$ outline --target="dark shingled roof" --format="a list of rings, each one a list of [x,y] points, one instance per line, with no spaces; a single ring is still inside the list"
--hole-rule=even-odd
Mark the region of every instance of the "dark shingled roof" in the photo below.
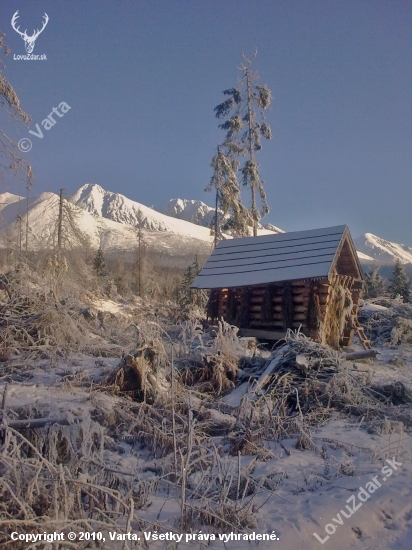
[[[208,289],[237,287],[303,279],[328,277],[334,265],[338,250],[345,236],[352,242],[347,225],[312,230],[242,238],[220,241],[199,275],[193,283],[191,288],[201,288]]]

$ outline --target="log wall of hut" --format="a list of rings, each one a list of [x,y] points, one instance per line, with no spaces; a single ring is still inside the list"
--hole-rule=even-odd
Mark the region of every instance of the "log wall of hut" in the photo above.
[[[287,328],[296,329],[300,328],[304,334],[316,340],[334,347],[350,344],[355,331],[359,306],[363,285],[362,280],[357,277],[339,274],[342,266],[338,265],[330,279],[313,279],[236,288],[215,289],[211,291],[208,314],[212,320],[222,319],[241,328],[241,333],[245,336],[253,336],[275,340],[283,338]]]

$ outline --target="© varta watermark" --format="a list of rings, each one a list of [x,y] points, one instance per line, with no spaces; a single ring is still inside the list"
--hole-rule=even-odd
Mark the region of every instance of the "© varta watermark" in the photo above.
[[[11,21],[11,25],[14,30],[21,36],[24,41],[27,54],[25,55],[18,55],[14,54],[13,59],[16,60],[47,60],[46,54],[37,55],[32,53],[34,49],[36,40],[43,31],[47,24],[49,20],[48,16],[45,12],[44,17],[43,25],[41,29],[34,30],[32,35],[27,35],[27,29],[22,33],[19,26],[16,27],[16,23],[19,16],[17,10],[13,16]]]
[[[359,502],[356,502],[356,497],[353,495],[346,500],[346,512],[343,508],[325,527],[326,537],[323,538],[315,532],[313,535],[322,545],[336,532],[337,525],[343,525],[344,523],[343,517],[348,519],[367,501],[376,490],[382,486],[378,479],[377,475],[372,478],[372,480],[366,483],[365,488],[360,487],[357,496]],[[396,462],[395,457],[391,460],[385,459],[389,466],[386,465],[380,470],[384,477],[383,478],[384,483],[402,463]]]
[[[54,116],[61,118],[72,108],[65,102],[61,102],[57,108],[53,106],[52,112],[40,123],[46,131],[50,130],[57,122],[53,117]],[[26,152],[30,151],[32,147],[32,141],[28,138],[23,138],[18,142],[18,146],[21,152]],[[36,127],[36,131],[33,130],[29,130],[29,133],[35,136],[40,139],[43,139],[44,135],[42,130],[39,124],[37,122]]]

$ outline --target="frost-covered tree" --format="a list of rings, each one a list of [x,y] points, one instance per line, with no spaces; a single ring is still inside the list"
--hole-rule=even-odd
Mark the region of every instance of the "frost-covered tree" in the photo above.
[[[64,189],[60,189],[58,199],[53,199],[50,203],[50,208],[57,207],[57,215],[50,228],[50,232],[51,246],[57,253],[60,256],[64,255],[67,251],[80,248],[87,249],[90,244],[90,240],[87,234],[80,229],[79,223],[81,216],[81,210],[73,203],[71,198],[67,199],[64,195]]]
[[[260,176],[259,165],[256,161],[255,155],[262,147],[260,138],[272,139],[271,128],[265,119],[263,111],[269,108],[271,101],[271,90],[265,85],[257,85],[258,74],[250,69],[257,52],[250,58],[243,55],[241,67],[242,75],[238,83],[238,87],[224,90],[223,94],[228,97],[220,104],[215,107],[215,116],[220,119],[228,117],[219,127],[226,131],[224,145],[231,156],[243,156],[247,158],[241,169],[241,178],[243,186],[251,190],[251,206],[250,210],[253,224],[253,235],[257,236],[257,228],[260,218],[269,212],[263,181]],[[257,196],[259,196],[261,205],[259,210],[257,204]]]
[[[379,273],[379,266],[374,266],[376,267],[371,267],[366,271],[365,276],[366,289],[365,290],[365,297],[370,298],[374,298],[383,295],[385,291],[385,282],[383,278]]]
[[[28,246],[28,236],[29,232],[28,217],[29,192],[33,184],[34,177],[31,166],[28,162],[22,159],[20,155],[19,144],[12,140],[3,129],[0,129],[0,168],[6,171],[10,171],[19,177],[22,175],[26,183],[27,195],[25,229],[25,249],[27,254]],[[30,121],[29,117],[22,109],[16,92],[3,74],[4,63],[3,58],[10,54],[10,49],[4,45],[3,40],[5,35],[0,33],[0,102],[7,114],[19,122],[22,122],[27,125]],[[22,141],[21,146],[23,151],[24,144]],[[2,175],[0,171],[0,179]]]
[[[11,171],[18,175],[24,173],[28,188],[32,187],[33,175],[31,165],[20,157],[20,152],[17,143],[10,138],[3,129],[0,129],[0,167],[7,171]],[[29,117],[22,109],[17,95],[11,84],[7,80],[3,73],[4,64],[3,60],[10,52],[9,48],[3,44],[3,40],[5,35],[0,33],[0,103],[4,108],[6,113],[14,118],[14,119],[27,125],[30,121]]]
[[[212,161],[213,174],[210,182],[208,186],[205,190],[210,192],[214,189],[216,194],[215,207],[215,217],[211,225],[211,232],[214,237],[214,246],[223,238],[222,234],[222,230],[229,231],[234,236],[245,236],[249,235],[249,229],[253,223],[250,213],[241,202],[241,192],[239,183],[237,177],[237,171],[240,164],[227,147],[218,145],[218,150]]]
[[[93,265],[93,269],[97,276],[102,277],[104,277],[107,273],[106,268],[105,261],[102,249],[100,246],[99,248],[94,259]]]
[[[405,268],[398,258],[395,262],[395,264],[392,277],[390,281],[389,289],[391,296],[395,298],[397,295],[401,295],[405,302],[409,302],[411,297],[411,292],[409,279],[406,273]]]
[[[61,189],[58,197],[49,199],[46,209],[57,212],[46,226],[42,238],[42,247],[45,253],[44,265],[46,269],[45,276],[49,279],[53,291],[56,297],[67,290],[67,286],[75,280],[79,281],[90,275],[90,264],[93,260],[90,239],[87,233],[83,232],[79,225],[81,213],[80,209],[69,200],[64,197],[64,190]]]
[[[206,306],[208,298],[207,292],[201,289],[192,289],[190,286],[199,274],[201,270],[199,265],[198,256],[196,255],[192,264],[189,265],[185,271],[180,286],[178,296],[178,303],[183,306],[196,306],[203,308]]]

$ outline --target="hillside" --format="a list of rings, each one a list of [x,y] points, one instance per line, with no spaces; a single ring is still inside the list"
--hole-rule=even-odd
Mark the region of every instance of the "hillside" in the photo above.
[[[165,205],[159,206],[155,206],[154,209],[159,212],[168,216],[188,221],[192,223],[206,227],[210,227],[210,224],[214,221],[215,212],[214,208],[210,207],[200,200],[194,200],[182,199],[176,198],[178,199],[170,199]]]
[[[200,254],[205,255],[209,254],[212,240],[207,229],[182,221],[175,220],[170,217],[170,224],[167,217],[154,212],[158,219],[150,217],[152,210],[142,205],[141,211],[147,214],[144,235],[147,244],[159,253],[174,256]],[[135,228],[131,225],[119,222],[100,215],[96,211],[92,212],[74,205],[76,223],[81,231],[88,236],[92,247],[97,248],[100,244],[107,250],[132,249],[136,247],[137,238]],[[58,217],[58,196],[53,193],[42,193],[29,200],[29,247],[34,250],[50,244],[56,234],[56,221]],[[0,235],[4,244],[5,238],[14,241],[17,237],[16,217],[20,215],[25,217],[26,207],[26,199],[12,201],[2,207],[0,221]],[[117,212],[112,211],[113,218]],[[0,194],[0,202],[4,202]],[[95,193],[94,198],[100,197]],[[97,199],[94,205],[98,206]],[[101,207],[105,204],[102,200]],[[88,205],[91,210],[90,201]]]
[[[373,259],[375,263],[382,264],[393,264],[395,260],[399,259],[404,264],[412,264],[412,248],[398,243],[394,243],[383,239],[371,233],[366,233],[353,240],[357,250],[357,251],[367,255]]]
[[[73,195],[72,200],[74,204],[97,217],[101,217],[124,225],[139,226],[145,229],[156,231],[165,231],[206,241],[210,241],[209,230],[203,227],[188,222],[184,220],[175,219],[160,213],[142,204],[132,200],[121,194],[105,190],[100,186],[96,184],[85,184]]]
[[[85,184],[71,197],[76,213],[76,221],[81,231],[88,235],[92,247],[96,248],[101,244],[106,251],[131,250],[136,247],[136,227],[142,227],[147,244],[158,253],[174,257],[183,257],[192,256],[197,253],[203,256],[209,256],[212,243],[209,227],[214,215],[214,209],[199,200],[173,199],[155,210],[116,192],[107,191],[97,184]],[[42,193],[29,199],[29,244],[32,249],[39,248],[52,239],[55,232],[58,213],[58,196],[53,193]],[[390,242],[370,233],[365,233],[354,240],[360,261],[366,266],[371,264],[392,265],[397,258],[408,267],[412,264],[412,248],[402,244]],[[16,240],[16,219],[19,215],[25,218],[26,210],[26,199],[10,193],[0,194],[0,236],[3,242]],[[259,235],[285,232],[272,224],[260,225]]]
[[[196,224],[209,228],[213,222],[215,215],[215,209],[198,200],[178,199],[170,199],[164,206],[155,206],[154,209],[164,214],[178,219],[182,219],[190,222]],[[283,230],[269,223],[264,224],[258,224],[258,234],[261,235],[269,233],[283,233]]]

